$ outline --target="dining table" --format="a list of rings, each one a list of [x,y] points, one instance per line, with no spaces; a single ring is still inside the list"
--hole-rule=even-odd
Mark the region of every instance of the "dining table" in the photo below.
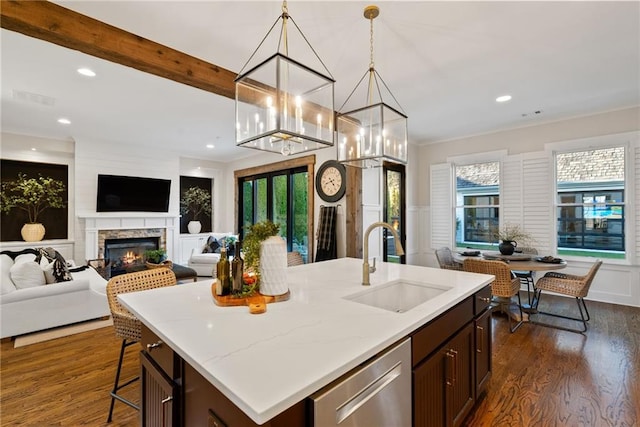
[[[545,272],[558,270],[566,268],[567,264],[566,260],[550,256],[541,256],[534,254],[516,253],[509,255],[505,255],[497,251],[489,251],[468,250],[456,252],[453,258],[462,263],[466,258],[477,257],[488,260],[501,260],[507,263],[510,269],[514,274],[517,272],[527,272],[532,275],[536,272]],[[528,298],[528,302],[521,305],[524,311],[530,312],[535,311],[537,295],[534,284],[533,297],[529,288],[527,290]]]

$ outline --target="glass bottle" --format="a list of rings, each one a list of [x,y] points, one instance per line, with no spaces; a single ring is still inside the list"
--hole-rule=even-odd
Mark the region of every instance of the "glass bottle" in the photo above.
[[[238,240],[235,244],[235,255],[231,263],[232,283],[232,294],[238,294],[242,292],[243,282],[243,260],[241,257],[241,242]]]
[[[217,264],[216,292],[217,296],[225,296],[230,294],[231,292],[230,264],[227,258],[226,248],[223,246],[220,252],[220,259]]]

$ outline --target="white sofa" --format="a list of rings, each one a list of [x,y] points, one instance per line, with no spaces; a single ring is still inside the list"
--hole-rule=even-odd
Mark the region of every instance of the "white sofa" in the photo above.
[[[216,278],[216,267],[220,257],[220,253],[204,252],[208,245],[208,239],[202,246],[193,249],[188,262],[188,266],[196,271],[198,276],[212,277]],[[238,236],[231,232],[226,233],[212,233],[209,235],[218,241],[220,241],[224,238],[233,237],[236,241]]]
[[[11,268],[16,264],[28,262],[34,264],[35,254],[29,253],[15,256],[15,261],[9,254],[0,254],[0,283],[1,287],[0,304],[0,338],[10,337],[42,330],[87,320],[109,316],[110,312],[106,295],[106,280],[90,267],[78,272],[71,272],[73,280],[57,283],[32,285],[32,283],[26,284],[21,278],[18,287],[12,278]],[[14,278],[19,278],[14,274]]]

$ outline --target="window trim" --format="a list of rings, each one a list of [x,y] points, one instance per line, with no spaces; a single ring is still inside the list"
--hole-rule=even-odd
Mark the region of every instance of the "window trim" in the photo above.
[[[307,167],[308,185],[307,227],[308,247],[308,262],[312,262],[315,257],[314,236],[313,232],[314,228],[314,205],[315,199],[314,186],[315,178],[314,174],[315,168],[316,158],[315,154],[311,155],[294,158],[283,161],[237,170],[234,171],[234,223],[235,230],[240,230],[239,206],[241,190],[238,184],[240,180],[247,177],[303,167]]]

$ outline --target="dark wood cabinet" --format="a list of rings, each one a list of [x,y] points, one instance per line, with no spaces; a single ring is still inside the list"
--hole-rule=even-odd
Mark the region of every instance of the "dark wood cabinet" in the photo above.
[[[173,381],[151,357],[146,351],[142,351],[140,355],[141,359],[141,391],[142,395],[141,414],[141,425],[147,427],[176,427],[180,426],[180,388],[177,383]]]
[[[143,325],[141,342],[143,349],[140,354],[141,364],[141,425],[145,427],[178,427],[182,425],[183,403],[182,395],[183,369],[183,361],[171,348],[160,340],[153,332]]]
[[[413,373],[414,383],[414,427],[447,427],[460,425],[473,406],[475,389],[474,372],[474,349],[473,325],[469,323],[441,347],[438,351],[415,368]]]
[[[475,332],[475,372],[476,382],[475,386],[476,392],[476,398],[484,391],[491,376],[492,366],[492,340],[491,342],[492,333],[491,310],[487,309],[479,316],[474,320]]]
[[[485,387],[491,372],[491,313],[485,294],[491,295],[488,286],[466,299],[413,334],[413,380],[414,406],[413,423],[415,427],[455,427],[461,425],[465,418],[471,411],[478,395]]]

